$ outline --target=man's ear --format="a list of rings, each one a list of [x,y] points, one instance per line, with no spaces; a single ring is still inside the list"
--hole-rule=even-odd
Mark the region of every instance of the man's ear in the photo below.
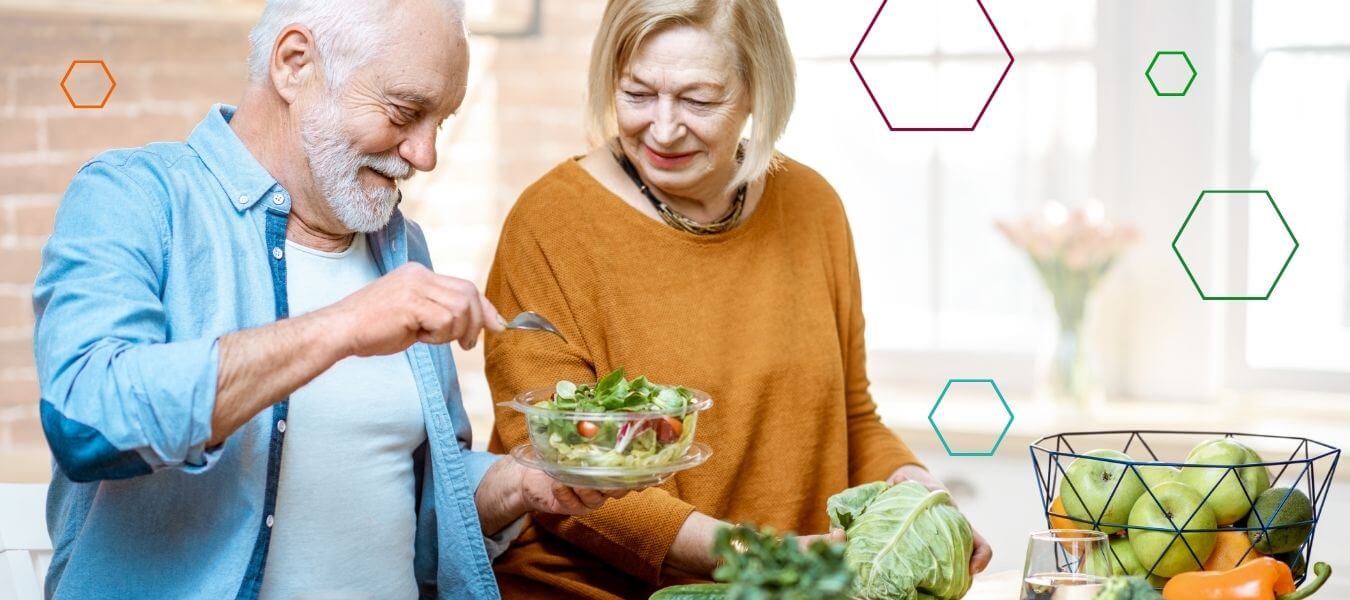
[[[317,74],[317,48],[311,31],[302,25],[293,24],[282,30],[274,46],[269,67],[270,77],[277,92],[288,104],[294,102],[304,84]]]

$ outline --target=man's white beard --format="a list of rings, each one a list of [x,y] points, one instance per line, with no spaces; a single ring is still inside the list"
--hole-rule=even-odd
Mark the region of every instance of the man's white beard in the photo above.
[[[397,188],[366,188],[359,182],[359,168],[366,167],[397,182],[412,176],[412,167],[393,150],[379,155],[364,154],[355,147],[342,130],[342,109],[335,99],[325,99],[302,119],[301,140],[316,184],[335,215],[344,226],[353,231],[365,233],[379,231],[387,224],[400,197]]]

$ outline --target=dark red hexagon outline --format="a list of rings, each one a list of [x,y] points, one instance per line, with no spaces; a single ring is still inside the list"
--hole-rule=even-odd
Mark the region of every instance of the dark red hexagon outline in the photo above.
[[[888,0],[882,0],[881,4],[872,19],[849,59],[850,64],[859,78],[873,103],[882,117],[890,131],[939,131],[973,131],[978,125],[1015,61],[1014,57],[1001,35],[981,0],[975,0],[985,17],[1009,60],[1005,68],[979,113],[970,127],[897,127],[893,126],[855,61],[864,43],[885,7]]]

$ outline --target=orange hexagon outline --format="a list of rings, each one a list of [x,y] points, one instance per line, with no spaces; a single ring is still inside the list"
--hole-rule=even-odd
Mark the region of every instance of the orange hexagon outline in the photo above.
[[[66,98],[73,108],[80,109],[100,109],[104,107],[110,98],[117,85],[115,78],[106,64],[102,59],[77,59],[72,61],[60,82],[60,86]],[[102,99],[98,104],[80,104],[75,101],[65,85],[77,64],[96,64],[100,66],[111,84]]]

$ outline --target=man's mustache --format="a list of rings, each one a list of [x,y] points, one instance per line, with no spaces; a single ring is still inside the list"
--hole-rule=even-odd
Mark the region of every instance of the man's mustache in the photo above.
[[[365,155],[362,159],[362,165],[390,179],[397,181],[407,180],[415,173],[411,164],[394,153],[376,155]]]

